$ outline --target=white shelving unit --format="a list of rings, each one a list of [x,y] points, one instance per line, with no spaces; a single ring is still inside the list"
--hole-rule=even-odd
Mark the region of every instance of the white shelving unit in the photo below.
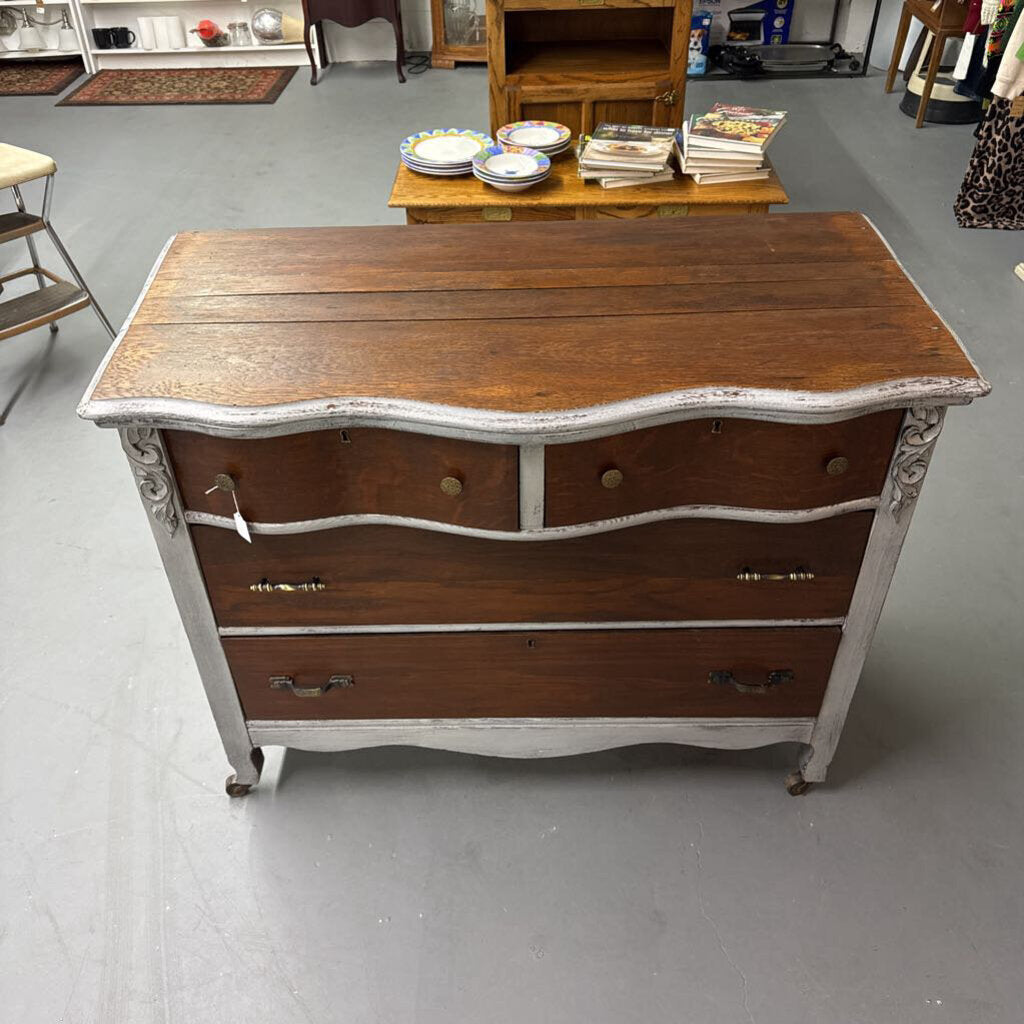
[[[49,20],[60,14],[63,10],[67,10],[70,22],[78,41],[78,48],[74,50],[62,50],[57,48],[59,24],[51,26],[36,26],[44,41],[50,45],[46,48],[38,50],[6,49],[4,44],[0,41],[0,60],[34,60],[50,58],[60,58],[67,59],[81,55],[87,72],[92,73],[94,69],[90,52],[91,36],[85,29],[81,10],[76,0],[53,0],[45,3],[43,14]],[[37,0],[0,0],[0,8],[26,8],[38,10]]]
[[[262,46],[254,40],[253,44],[244,46],[210,47],[201,44],[196,36],[189,32],[201,19],[208,18],[225,30],[231,21],[250,21],[254,12],[265,5],[262,0],[91,0],[67,0],[81,11],[81,21],[87,41],[89,59],[97,70],[105,69],[194,67],[198,66],[221,67],[303,65],[308,63],[305,47],[301,42]],[[188,45],[180,49],[157,48],[149,50],[142,48],[138,17],[176,16],[182,20]],[[136,34],[136,42],[131,48],[99,49],[92,41],[91,28],[125,26]],[[301,21],[303,16],[300,0],[270,0],[270,4]]]

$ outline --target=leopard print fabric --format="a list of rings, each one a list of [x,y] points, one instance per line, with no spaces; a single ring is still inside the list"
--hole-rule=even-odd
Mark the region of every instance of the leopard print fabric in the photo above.
[[[1010,117],[1011,100],[994,99],[978,132],[978,141],[969,162],[967,171],[954,206],[955,219],[962,228],[1024,229],[1024,117]]]

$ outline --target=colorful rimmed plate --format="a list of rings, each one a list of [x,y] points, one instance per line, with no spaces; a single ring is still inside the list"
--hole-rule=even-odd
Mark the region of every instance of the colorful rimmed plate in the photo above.
[[[437,176],[457,176],[469,174],[472,170],[472,163],[466,163],[461,165],[441,166],[425,163],[402,157],[402,163],[408,168],[418,173]]]
[[[528,147],[492,145],[473,157],[473,170],[497,179],[513,181],[531,178],[548,173],[551,165],[550,158],[538,151]]]
[[[400,152],[403,158],[410,158],[420,163],[441,167],[465,165],[483,150],[494,146],[494,141],[484,133],[468,129],[435,129],[417,133],[406,138],[400,145]]]
[[[571,142],[572,132],[568,127],[554,122],[537,120],[515,122],[502,126],[496,133],[498,142],[508,145],[529,147],[547,153],[559,151]]]
[[[464,176],[471,173],[471,168],[451,170],[444,170],[405,163],[405,166],[412,172],[425,175],[437,177],[451,177]]]

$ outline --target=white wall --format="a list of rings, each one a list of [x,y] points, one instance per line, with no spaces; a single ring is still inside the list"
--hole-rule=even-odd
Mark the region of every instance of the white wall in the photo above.
[[[395,53],[394,33],[391,24],[380,19],[354,29],[348,29],[330,22],[326,23],[326,37],[331,58],[337,62],[364,60],[393,60]],[[402,0],[401,6],[404,38],[406,51],[430,51],[431,44],[430,0]]]
[[[355,29],[346,29],[328,22],[326,34],[331,56],[334,61],[368,60],[391,60],[394,56],[394,41],[392,29],[387,22],[376,21]],[[837,41],[849,51],[862,52],[867,39],[875,0],[841,0],[837,29]],[[832,0],[795,0],[792,40],[809,39],[821,40],[827,37],[832,15]],[[401,0],[406,49],[410,51],[429,51],[431,46],[430,0]],[[891,19],[892,30],[885,43],[877,38],[872,64],[878,63],[881,49],[886,53],[883,60],[887,63],[902,0],[884,0],[879,24],[889,8],[895,12]],[[694,10],[702,9],[701,0],[694,0]],[[477,8],[482,11],[483,0],[479,0]]]

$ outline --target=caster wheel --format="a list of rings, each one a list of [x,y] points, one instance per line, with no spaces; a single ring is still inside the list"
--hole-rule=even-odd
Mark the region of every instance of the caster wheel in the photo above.
[[[813,783],[806,781],[798,770],[787,776],[785,784],[788,793],[793,796],[798,796],[806,794],[812,787]]]
[[[233,774],[227,777],[225,784],[226,793],[231,797],[242,797],[247,795],[251,789],[251,784],[242,784],[235,781],[237,777]]]

